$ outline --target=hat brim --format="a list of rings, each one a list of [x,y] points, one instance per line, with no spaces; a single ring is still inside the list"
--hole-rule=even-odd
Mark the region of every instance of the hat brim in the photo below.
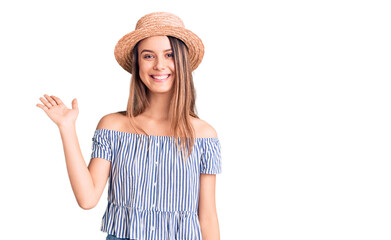
[[[133,31],[123,36],[118,42],[115,47],[114,53],[117,61],[124,69],[130,73],[132,73],[132,63],[131,59],[133,50],[136,44],[140,41],[146,38],[153,36],[158,36],[162,35],[175,37],[181,40],[185,43],[188,48],[191,66],[193,71],[198,67],[201,62],[204,55],[204,46],[200,38],[195,34],[189,30],[181,27],[163,26],[155,26],[157,27],[141,28]]]

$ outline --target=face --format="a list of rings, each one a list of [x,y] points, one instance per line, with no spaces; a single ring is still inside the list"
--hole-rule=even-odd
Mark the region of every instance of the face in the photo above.
[[[170,92],[172,88],[175,77],[175,67],[173,53],[171,49],[170,41],[167,36],[154,36],[141,40],[138,46],[138,52],[139,74],[141,79],[151,92],[158,93],[163,93]]]

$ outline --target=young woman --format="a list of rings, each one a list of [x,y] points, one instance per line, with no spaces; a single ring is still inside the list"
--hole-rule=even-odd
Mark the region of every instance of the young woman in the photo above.
[[[202,41],[193,33],[185,28],[181,19],[170,13],[158,12],[145,15],[137,22],[136,29],[120,39],[115,47],[115,56],[119,64],[132,75],[127,111],[107,114],[100,120],[94,134],[90,163],[87,167],[82,155],[75,129],[75,122],[79,111],[76,98],[72,102],[72,109],[68,109],[59,97],[46,95],[40,98],[43,104],[37,104],[59,127],[64,149],[67,168],[72,188],[79,206],[84,209],[90,209],[97,205],[108,180],[108,205],[102,220],[101,230],[108,234],[106,239],[179,239],[193,240],[200,239],[216,240],[220,238],[215,199],[215,190],[216,174],[221,173],[221,147],[215,129],[196,115],[195,100],[196,96],[191,72],[201,63],[204,52]]]

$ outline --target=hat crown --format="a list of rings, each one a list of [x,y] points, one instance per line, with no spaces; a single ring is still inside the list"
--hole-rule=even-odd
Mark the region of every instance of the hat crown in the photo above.
[[[163,12],[155,12],[146,15],[139,19],[136,25],[136,30],[142,28],[146,28],[158,26],[164,26],[179,27],[183,28],[185,27],[183,21],[177,16],[171,13]]]

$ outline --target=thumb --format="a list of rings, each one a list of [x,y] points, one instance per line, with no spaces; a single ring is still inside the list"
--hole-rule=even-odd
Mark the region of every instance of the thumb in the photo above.
[[[73,98],[72,105],[72,109],[76,109],[74,110],[78,109],[78,105],[76,97],[74,100]]]

